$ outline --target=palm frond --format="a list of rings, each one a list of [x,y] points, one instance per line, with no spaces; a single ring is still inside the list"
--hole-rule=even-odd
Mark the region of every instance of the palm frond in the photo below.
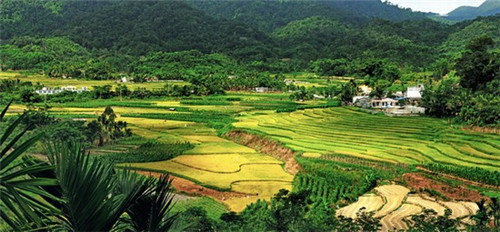
[[[85,154],[82,146],[78,143],[57,143],[47,146],[50,162],[54,165],[56,177],[59,182],[62,192],[62,198],[66,200],[62,204],[62,213],[67,229],[78,231],[109,231],[116,223],[120,217],[135,199],[141,195],[141,185],[135,185],[136,179],[126,172],[115,172],[113,166],[102,161]],[[116,190],[122,187],[122,191]]]
[[[178,214],[172,214],[171,209],[172,211],[174,195],[171,188],[171,180],[169,180],[168,175],[163,175],[159,180],[149,180],[154,184],[147,183],[151,186],[137,200],[128,210],[127,212],[131,219],[134,228],[138,231],[168,231],[173,228],[173,225]]]
[[[12,103],[13,101],[14,100],[10,100],[9,102],[4,108],[0,114],[0,121],[2,121],[5,115],[8,110],[8,109]]]
[[[19,145],[16,145],[26,133],[26,128],[9,141],[0,152],[0,184],[1,216],[4,221],[15,230],[30,230],[45,227],[47,224],[51,213],[54,209],[39,199],[32,197],[37,192],[41,191],[40,186],[57,184],[54,179],[44,178],[33,178],[32,175],[38,172],[49,170],[51,167],[45,163],[31,166],[19,159],[24,152],[41,138],[43,134],[38,134],[28,139]],[[0,146],[2,146],[13,134],[25,115],[25,113],[10,124],[2,132],[0,139]],[[0,114],[0,120],[4,118],[9,106],[13,102],[11,101]]]

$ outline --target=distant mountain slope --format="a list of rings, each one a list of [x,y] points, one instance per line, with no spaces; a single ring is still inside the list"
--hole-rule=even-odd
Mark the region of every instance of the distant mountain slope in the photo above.
[[[483,35],[487,35],[493,38],[496,43],[496,47],[500,47],[500,31],[499,27],[500,23],[500,15],[493,16],[487,17],[477,19],[472,21],[466,21],[455,25],[456,29],[441,46],[444,51],[449,54],[456,54],[462,50],[469,41],[473,38]]]
[[[295,0],[275,1],[253,0],[205,0],[201,1],[191,1],[189,3],[210,15],[234,20],[248,24],[265,32],[270,32],[276,28],[284,26],[290,22],[307,18],[313,16],[319,16],[336,20],[350,24],[357,24],[361,22],[365,22],[373,18],[379,18],[391,20],[398,20],[421,19],[426,18],[425,14],[413,12],[406,9],[401,9],[388,3],[383,3],[379,0],[365,0],[361,1],[355,0],[328,1],[312,0]]]
[[[256,54],[260,56],[273,56],[272,43],[265,34],[235,21],[223,19],[215,19],[181,1],[54,1],[60,4],[55,11],[35,1],[4,0],[0,4],[1,12],[11,12],[6,15],[2,14],[1,22],[2,28],[1,39],[7,39],[18,36],[66,36],[86,47],[92,49],[111,49],[123,53],[137,55],[145,54],[151,51],[176,51],[194,49],[207,53],[222,52],[245,58],[257,59],[260,57],[251,57]]]
[[[500,13],[500,0],[488,0],[478,7],[463,6],[456,9],[449,13],[446,17],[447,19],[455,21],[459,21],[473,19],[479,16],[489,16],[494,15]]]

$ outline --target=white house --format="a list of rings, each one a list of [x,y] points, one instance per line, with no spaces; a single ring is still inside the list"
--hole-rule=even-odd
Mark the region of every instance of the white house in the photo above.
[[[405,98],[414,99],[419,99],[423,96],[421,94],[424,89],[424,88],[423,84],[419,84],[415,87],[407,87],[407,90],[405,94]]]
[[[81,93],[87,91],[89,91],[87,87],[75,88],[77,87],[71,86],[64,86],[66,87],[56,88],[51,88],[43,87],[42,89],[38,90],[35,91],[35,93],[42,95],[49,95],[56,94],[60,93],[64,91],[68,91],[72,92]]]
[[[374,108],[391,108],[398,107],[397,104],[398,101],[390,98],[386,98],[382,99],[375,99],[371,100],[371,107]]]

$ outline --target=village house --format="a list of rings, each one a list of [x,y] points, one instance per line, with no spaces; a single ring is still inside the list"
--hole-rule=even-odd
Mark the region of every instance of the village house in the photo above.
[[[371,102],[371,107],[374,108],[393,108],[398,107],[397,104],[398,101],[390,98],[386,98],[382,99],[372,99]]]
[[[405,92],[405,96],[404,96],[406,100],[408,105],[418,105],[422,97],[422,91],[425,89],[423,84],[418,84],[417,86],[411,87],[407,87],[407,91]]]
[[[39,90],[35,90],[35,93],[42,95],[49,95],[61,93],[64,91],[66,91],[80,93],[87,91],[89,91],[87,87],[75,88],[77,87],[71,86],[64,86],[66,87],[57,88],[53,88],[43,87],[43,88]]]

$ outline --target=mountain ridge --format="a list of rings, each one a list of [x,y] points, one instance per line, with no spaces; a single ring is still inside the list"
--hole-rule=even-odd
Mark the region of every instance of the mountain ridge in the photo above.
[[[473,19],[480,16],[489,16],[493,15],[498,14],[500,13],[500,0],[486,0],[484,3],[477,7],[467,6],[462,6],[448,13],[445,17],[446,19],[454,21],[460,21]]]

